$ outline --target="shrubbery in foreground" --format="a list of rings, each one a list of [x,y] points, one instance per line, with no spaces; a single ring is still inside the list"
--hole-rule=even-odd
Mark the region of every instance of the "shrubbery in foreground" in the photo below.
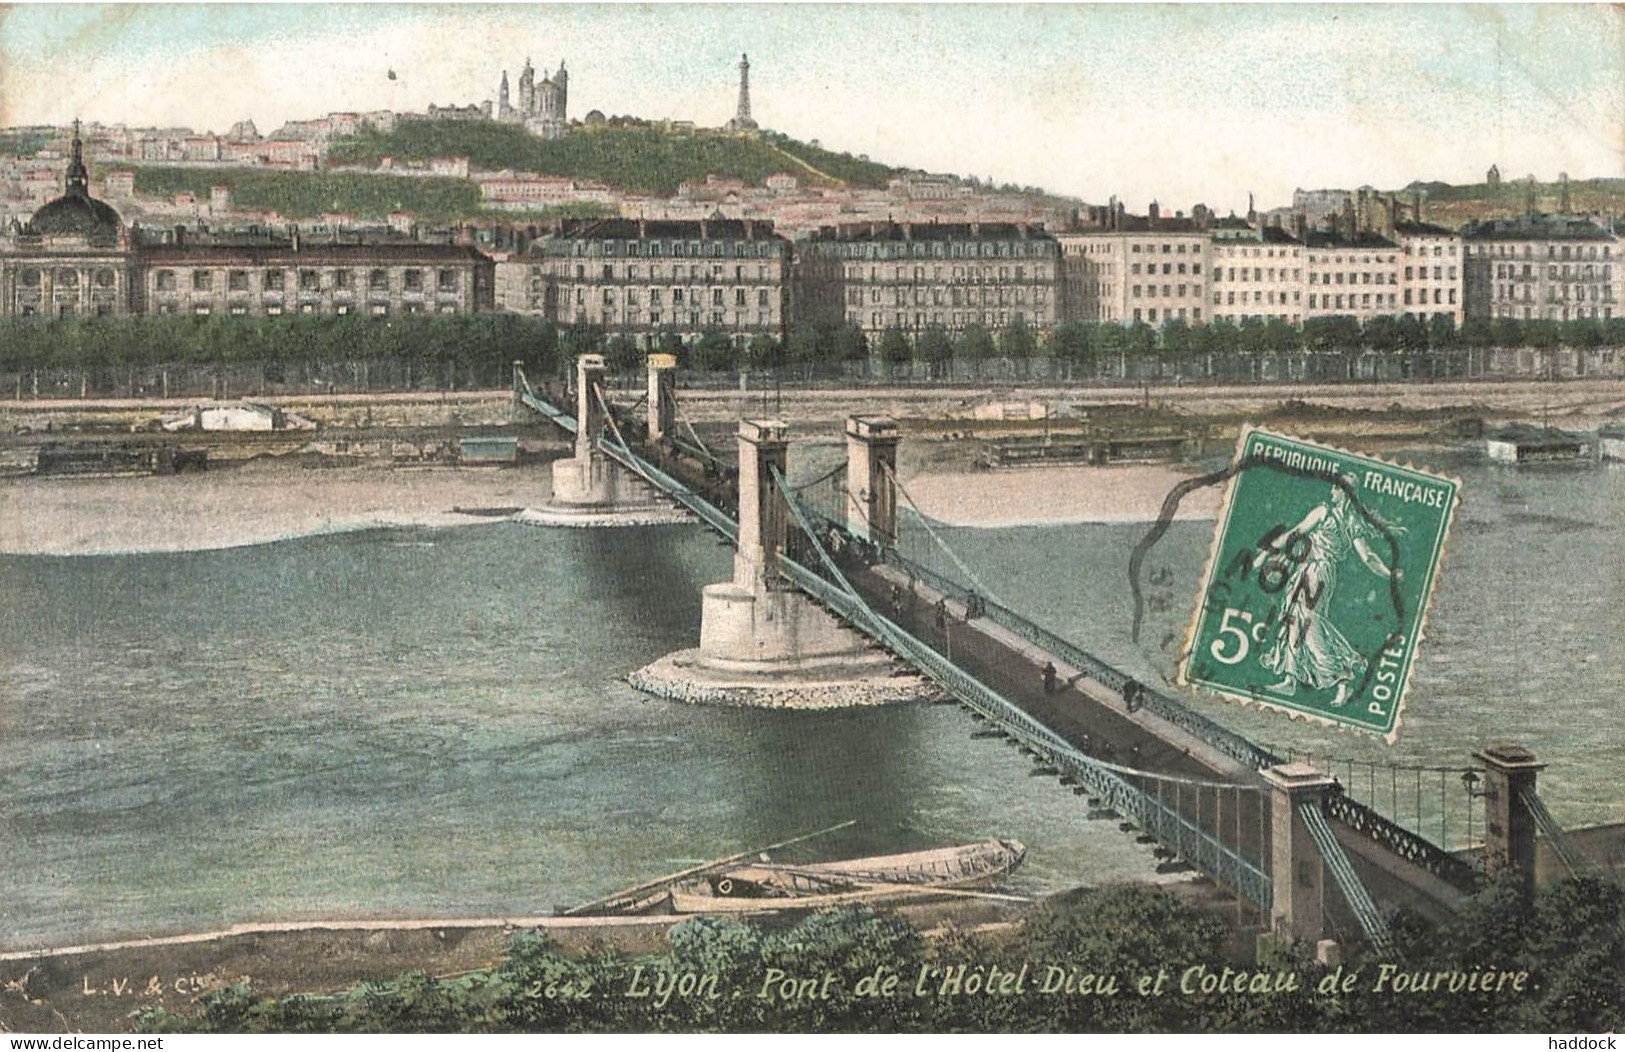
[[[1012,930],[984,936],[957,934],[929,941],[893,917],[858,908],[815,914],[784,930],[712,917],[678,923],[663,954],[565,954],[533,932],[514,936],[505,960],[492,969],[441,981],[413,972],[386,983],[362,983],[341,994],[259,997],[245,986],[228,986],[204,996],[194,1014],[149,1010],[137,1020],[140,1030],[173,1032],[838,1031],[1300,1031],[1545,1032],[1610,1030],[1625,1018],[1625,896],[1617,884],[1583,878],[1548,886],[1530,906],[1505,886],[1489,888],[1447,925],[1434,927],[1406,914],[1395,918],[1393,947],[1379,959],[1352,959],[1334,972],[1299,960],[1257,965],[1225,959],[1229,934],[1219,918],[1152,889],[1126,885],[1079,892],[1044,904]]]

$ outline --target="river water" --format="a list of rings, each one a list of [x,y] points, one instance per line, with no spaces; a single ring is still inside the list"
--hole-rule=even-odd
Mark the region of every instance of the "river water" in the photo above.
[[[447,529],[377,530],[210,552],[67,557],[0,556],[0,888],[0,949],[181,932],[253,920],[538,914],[694,863],[855,818],[858,824],[817,844],[828,855],[923,847],[995,835],[1019,837],[1031,847],[1014,889],[1035,893],[1103,879],[1154,877],[1151,849],[1084,815],[1084,803],[998,740],[972,739],[970,717],[951,705],[802,713],[704,709],[644,698],[622,682],[628,671],[697,639],[700,586],[730,573],[730,554],[698,525],[574,532],[500,522]],[[1256,740],[1384,761],[1457,765],[1488,740],[1519,739],[1549,763],[1541,794],[1564,823],[1625,820],[1617,691],[1625,676],[1621,606],[1625,470],[1499,470],[1466,459],[1444,465],[1467,483],[1398,744],[1390,747],[1210,700],[1194,704]],[[1011,605],[1150,679],[1169,662],[1161,641],[1187,618],[1212,524],[1177,523],[1155,555],[1189,591],[1135,643],[1128,636],[1126,557],[1144,526],[1083,524],[946,530],[950,544]]]

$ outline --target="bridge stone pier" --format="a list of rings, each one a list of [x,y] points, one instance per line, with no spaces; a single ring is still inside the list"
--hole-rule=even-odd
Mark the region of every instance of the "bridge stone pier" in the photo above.
[[[518,517],[524,521],[546,525],[589,526],[640,525],[687,521],[686,516],[656,495],[644,481],[615,462],[596,447],[597,438],[606,426],[604,379],[606,370],[604,358],[597,354],[580,355],[576,365],[576,428],[573,456],[552,463],[552,495],[542,508],[530,510]],[[651,387],[655,372],[651,366]]]
[[[739,536],[732,579],[704,587],[699,647],[665,657],[629,677],[634,686],[659,695],[687,701],[782,708],[826,708],[883,703],[935,696],[936,689],[877,649],[779,576],[778,558],[794,525],[773,469],[782,477],[788,460],[787,426],[778,420],[744,420],[739,427]]]

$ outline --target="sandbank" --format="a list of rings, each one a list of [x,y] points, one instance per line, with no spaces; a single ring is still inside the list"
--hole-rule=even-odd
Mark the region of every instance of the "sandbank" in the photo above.
[[[1148,522],[1156,519],[1170,490],[1196,474],[1171,465],[1060,466],[1047,465],[990,470],[949,470],[902,474],[902,485],[922,513],[934,519],[958,526],[987,527],[1074,522]],[[1223,487],[1213,486],[1192,491],[1181,500],[1176,519],[1215,519]]]
[[[358,467],[315,469],[265,464],[224,471],[160,477],[80,478],[23,478],[0,483],[0,553],[57,555],[202,550],[245,546],[316,534],[383,527],[462,525],[491,520],[469,510],[534,507],[548,497],[550,483],[546,468]]]

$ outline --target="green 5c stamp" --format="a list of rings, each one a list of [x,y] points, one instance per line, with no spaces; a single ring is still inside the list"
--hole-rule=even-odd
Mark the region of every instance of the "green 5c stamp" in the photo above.
[[[1414,658],[1460,485],[1454,479],[1250,428],[1243,433],[1180,672],[1182,682],[1324,722],[1394,739]]]

